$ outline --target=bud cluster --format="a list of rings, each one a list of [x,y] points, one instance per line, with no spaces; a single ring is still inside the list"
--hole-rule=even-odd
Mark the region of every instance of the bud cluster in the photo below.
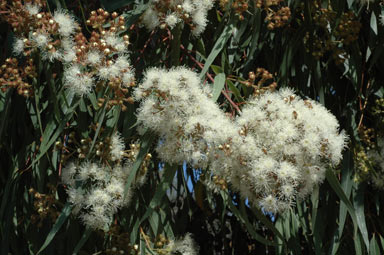
[[[355,181],[358,182],[367,181],[372,183],[375,188],[384,189],[384,178],[382,177],[384,173],[384,163],[383,159],[384,153],[384,138],[383,140],[384,130],[383,126],[384,120],[384,98],[377,98],[372,106],[368,107],[367,115],[369,115],[366,122],[373,127],[369,128],[362,123],[358,129],[359,133],[360,143],[356,145],[354,158],[355,164]],[[364,116],[362,115],[362,121]]]
[[[366,155],[365,161],[370,163],[369,166],[369,174],[371,178],[371,182],[375,188],[382,190],[384,189],[384,138],[380,136],[377,140],[377,150],[373,149],[368,151]]]
[[[110,248],[105,249],[105,254],[108,255],[119,255],[124,254],[135,255],[139,254],[139,247],[137,244],[133,244],[135,245],[130,244],[130,232],[126,231],[123,231],[121,227],[117,224],[116,224],[112,226],[108,232],[108,236],[110,237]]]
[[[240,82],[246,85],[248,87],[252,87],[254,90],[254,95],[259,95],[264,93],[268,91],[273,91],[276,89],[277,85],[272,74],[265,69],[263,68],[257,68],[256,73],[254,72],[249,72],[248,76],[248,80],[244,81],[246,82]]]
[[[29,81],[37,76],[34,64],[32,59],[28,58],[25,62],[23,68],[20,68],[19,64],[17,59],[13,58],[9,58],[5,60],[5,62],[0,69],[0,89],[4,92],[10,88],[15,88],[18,94],[27,97],[33,95],[33,90],[32,86]]]
[[[357,40],[361,27],[361,23],[356,18],[355,14],[352,11],[343,13],[340,15],[329,6],[328,8],[322,8],[315,2],[311,7],[312,14],[315,27],[311,32],[307,32],[304,38],[304,42],[307,52],[312,54],[316,59],[320,59],[325,53],[330,52],[336,64],[342,64],[347,56],[347,53],[344,46],[346,46]],[[330,28],[336,28],[334,29],[328,29]]]
[[[283,0],[266,0],[268,1],[260,0],[252,0],[254,1],[246,0],[232,0],[234,1],[226,0],[220,0],[220,6],[225,9],[229,8],[234,10],[238,16],[240,20],[244,20],[244,14],[248,11],[249,7],[253,5],[257,8],[265,11],[266,15],[265,20],[267,23],[267,29],[271,30],[285,26],[289,21],[291,14],[290,8],[282,5]]]
[[[29,189],[29,194],[32,195],[34,201],[33,205],[35,210],[38,214],[31,214],[31,220],[33,224],[37,224],[37,227],[42,227],[45,219],[50,219],[53,224],[59,216],[60,212],[59,208],[63,205],[57,200],[56,195],[56,187],[48,183],[48,187],[50,191],[48,194],[39,193],[39,192],[32,188]]]

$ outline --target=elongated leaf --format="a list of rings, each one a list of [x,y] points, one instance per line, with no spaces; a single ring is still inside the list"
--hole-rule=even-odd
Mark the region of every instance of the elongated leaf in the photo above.
[[[243,213],[237,209],[233,202],[229,197],[228,193],[221,191],[220,193],[225,203],[230,209],[234,214],[239,221],[244,224],[248,231],[252,236],[254,238],[258,241],[266,245],[271,246],[276,246],[278,245],[274,242],[268,240],[263,237],[256,232],[249,221],[248,218],[245,213]]]
[[[370,246],[368,236],[368,232],[365,219],[364,206],[364,197],[365,185],[363,184],[357,184],[357,190],[353,192],[353,204],[355,208],[355,212],[356,212],[358,226],[362,236],[368,252],[369,252]]]
[[[371,12],[370,26],[375,35],[379,34],[378,33],[377,20],[376,16],[374,12]]]
[[[380,254],[380,249],[375,237],[375,235],[373,235],[369,245],[369,254],[374,255],[380,255],[381,253]]]
[[[67,219],[71,212],[72,208],[71,204],[70,203],[66,203],[60,215],[57,219],[51,230],[47,236],[45,241],[37,253],[38,254],[40,254],[51,242],[57,233],[60,229],[63,224]]]
[[[231,23],[227,25],[222,33],[216,42],[204,65],[204,67],[200,74],[200,78],[202,79],[205,75],[209,68],[216,58],[218,54],[219,54],[226,44],[226,43],[232,34],[232,31],[234,27],[232,23]]]
[[[84,231],[84,232],[81,238],[75,248],[73,252],[73,254],[77,254],[84,245],[89,238],[92,232],[92,230],[88,228]]]
[[[219,73],[221,74],[216,75],[215,79],[214,79],[213,92],[212,100],[216,102],[220,95],[222,90],[223,89],[225,84],[225,80],[226,78],[224,73]]]
[[[349,151],[344,154],[342,168],[342,173],[341,186],[345,193],[348,198],[351,194],[353,181],[352,178],[352,174],[353,170],[351,164],[351,152]],[[347,208],[345,203],[340,203],[339,216],[339,221],[338,228],[335,232],[333,238],[331,246],[331,254],[336,254],[337,251],[339,247],[344,227],[347,213]]]
[[[155,138],[155,136],[149,132],[147,132],[144,136],[141,143],[139,153],[133,165],[124,190],[124,196],[125,198],[128,193],[128,191],[131,186],[132,182],[133,182],[140,167],[146,155],[147,154],[152,143]]]
[[[274,225],[260,210],[261,209],[255,208],[251,208],[252,211],[259,220],[270,229],[273,233],[285,243],[287,242],[282,234]]]
[[[356,234],[358,224],[357,223],[357,217],[353,206],[341,187],[340,183],[339,182],[331,169],[326,170],[326,178],[328,182],[340,199],[345,204],[354,224],[354,231]]]
[[[145,220],[152,214],[156,207],[160,205],[161,201],[164,196],[166,192],[170,187],[173,181],[177,168],[177,167],[166,164],[165,169],[164,167],[164,172],[162,180],[156,190],[154,196],[150,202],[149,206],[146,212],[142,217],[140,221],[141,223]]]

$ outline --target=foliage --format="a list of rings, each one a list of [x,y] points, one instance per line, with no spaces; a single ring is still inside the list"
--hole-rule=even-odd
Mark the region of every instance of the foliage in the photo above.
[[[383,187],[383,150],[384,122],[383,105],[384,1],[323,0],[299,1],[220,0],[210,6],[207,0],[201,13],[189,6],[167,1],[123,0],[51,1],[12,1],[0,0],[1,31],[0,108],[0,243],[1,254],[252,254],[265,253],[288,254],[384,254]],[[174,68],[178,66],[188,67],[198,74],[211,100],[217,103],[229,122],[239,117],[251,99],[285,87],[295,90],[296,94],[320,103],[336,117],[349,139],[340,164],[324,172],[325,181],[288,209],[281,212],[269,212],[250,201],[224,178],[196,165],[174,159],[164,162],[159,148],[163,140],[152,130],[143,127],[138,110],[142,105],[135,94],[151,68]],[[98,203],[104,198],[103,193],[110,194],[105,222],[95,217]],[[92,204],[75,203],[82,200],[75,196],[79,192],[87,196],[97,189],[99,195]],[[157,23],[151,23],[150,7],[158,13]],[[89,52],[97,48],[100,53],[90,56]],[[160,91],[151,92],[166,100]],[[165,118],[164,127],[171,121]]]

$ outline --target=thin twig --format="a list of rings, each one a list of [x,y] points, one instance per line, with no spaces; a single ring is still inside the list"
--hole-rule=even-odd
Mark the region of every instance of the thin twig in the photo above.
[[[221,92],[224,96],[229,102],[236,110],[236,111],[240,113],[241,111],[237,104],[233,102],[227,93],[223,90]],[[183,51],[184,49],[186,52],[193,62],[195,62],[202,70],[204,67],[204,65],[200,62],[195,59],[185,48],[183,45],[180,45],[180,47]],[[208,78],[211,82],[214,82],[214,78],[207,72],[206,74]]]

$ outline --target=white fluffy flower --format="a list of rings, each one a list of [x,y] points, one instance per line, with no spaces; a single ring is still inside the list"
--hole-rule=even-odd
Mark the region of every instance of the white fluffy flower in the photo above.
[[[72,162],[70,162],[67,166],[62,169],[62,173],[61,178],[64,183],[68,185],[74,185],[75,181],[74,177],[77,171],[77,169],[76,165]]]
[[[20,38],[16,38],[16,39],[13,45],[13,53],[16,55],[20,55],[24,52],[25,46],[24,40],[26,39]]]
[[[146,26],[148,30],[154,30],[160,23],[160,22],[157,11],[156,11],[151,7],[147,9],[146,10],[143,14],[142,19],[143,24]]]
[[[199,248],[194,241],[191,236],[191,234],[187,233],[184,238],[180,240],[172,241],[165,247],[165,250],[170,250],[170,254],[174,254],[191,255],[197,255],[199,251]]]
[[[113,134],[111,138],[111,142],[110,146],[111,150],[110,152],[112,161],[118,161],[122,159],[124,152],[125,147],[124,142],[121,136],[118,132],[117,132]]]
[[[179,19],[174,13],[170,13],[172,14],[167,15],[165,19],[165,22],[171,29],[174,28],[179,21]]]
[[[58,32],[59,30],[60,35],[64,37],[67,37],[75,33],[75,30],[77,26],[77,23],[73,20],[75,19],[64,10],[60,9],[58,10],[56,10],[53,16],[53,19],[58,23],[59,27]]]
[[[63,56],[61,52],[57,50],[49,50],[47,51],[43,51],[42,55],[42,59],[45,60],[49,60],[47,61],[53,62],[55,60],[62,60]]]
[[[93,82],[93,78],[88,74],[83,72],[80,67],[79,65],[73,65],[64,70],[64,83],[67,88],[71,90],[76,94],[80,96],[82,96],[90,92],[94,84]]]
[[[92,50],[87,53],[87,58],[86,56],[87,63],[92,65],[94,66],[99,65],[102,58],[102,57],[99,51]]]
[[[77,58],[76,53],[74,50],[70,49],[68,50],[63,52],[62,57],[63,62],[67,64],[71,63]]]
[[[33,15],[37,15],[40,11],[40,6],[35,4],[28,3],[27,2],[24,6],[31,16]]]
[[[37,47],[41,49],[45,49],[49,41],[49,39],[48,35],[40,33],[35,33],[33,34],[32,35],[31,40],[35,43]]]
[[[260,200],[260,207],[264,208],[267,212],[271,212],[276,213],[279,209],[278,204],[278,200],[274,197],[272,195],[268,195]]]

